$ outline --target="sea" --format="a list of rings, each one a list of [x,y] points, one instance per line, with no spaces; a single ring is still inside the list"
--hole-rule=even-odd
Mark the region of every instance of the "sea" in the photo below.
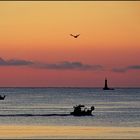
[[[58,87],[54,88],[52,87],[48,88],[44,88],[38,87],[40,88],[29,87],[25,88],[0,88],[0,95],[6,95],[6,98],[4,100],[0,100],[0,125],[38,125],[45,126],[43,125],[54,126],[102,126],[106,127],[111,126],[118,127],[140,127],[140,88],[117,88],[114,90],[107,90],[105,91],[100,88],[86,88]],[[91,116],[73,116],[69,113],[73,111],[73,106],[77,105],[82,104],[89,108],[92,106],[96,107]]]

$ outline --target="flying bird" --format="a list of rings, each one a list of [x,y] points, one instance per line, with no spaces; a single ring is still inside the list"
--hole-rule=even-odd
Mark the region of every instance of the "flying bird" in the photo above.
[[[70,34],[70,36],[74,36],[72,37],[76,38],[81,34],[76,35]]]

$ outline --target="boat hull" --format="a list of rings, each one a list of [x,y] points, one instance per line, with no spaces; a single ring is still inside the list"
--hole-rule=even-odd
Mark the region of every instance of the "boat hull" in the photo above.
[[[92,111],[86,111],[88,112],[82,111],[84,112],[72,112],[69,114],[76,116],[92,116]]]

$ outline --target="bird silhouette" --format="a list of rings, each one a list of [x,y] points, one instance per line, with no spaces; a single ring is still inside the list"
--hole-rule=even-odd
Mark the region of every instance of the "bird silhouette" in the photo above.
[[[69,35],[75,38],[76,38],[81,34],[75,35],[71,34]]]

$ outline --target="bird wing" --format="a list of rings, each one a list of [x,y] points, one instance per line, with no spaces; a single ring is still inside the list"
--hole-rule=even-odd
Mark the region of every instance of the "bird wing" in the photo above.
[[[69,35],[72,36],[75,38],[77,38],[80,34],[75,35],[71,34]]]
[[[74,35],[70,34],[70,35],[74,37]]]

